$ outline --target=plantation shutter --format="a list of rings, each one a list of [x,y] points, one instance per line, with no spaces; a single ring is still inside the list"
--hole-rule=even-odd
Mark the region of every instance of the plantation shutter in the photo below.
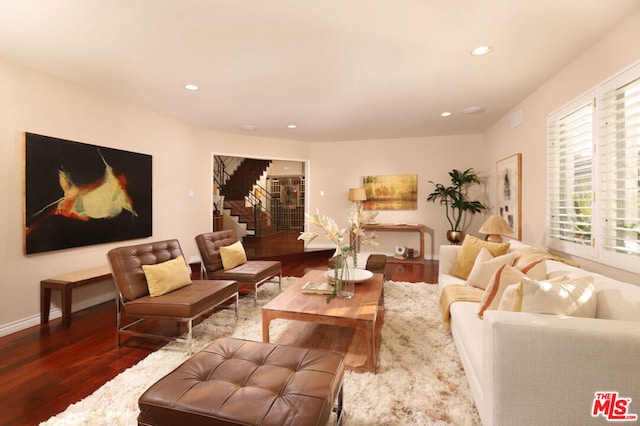
[[[604,219],[603,240],[603,250],[611,252],[640,256],[640,88],[640,79],[636,70],[635,80],[631,81],[628,75],[624,74],[606,87],[602,101],[599,107],[600,123],[603,139],[599,155],[601,198],[601,213]],[[623,84],[620,88],[615,86]]]
[[[548,235],[550,246],[558,248],[568,244],[593,247],[592,230],[592,218],[593,186],[592,182],[593,168],[593,98],[589,97],[578,101],[561,111],[550,116],[547,125],[547,186],[547,205]]]

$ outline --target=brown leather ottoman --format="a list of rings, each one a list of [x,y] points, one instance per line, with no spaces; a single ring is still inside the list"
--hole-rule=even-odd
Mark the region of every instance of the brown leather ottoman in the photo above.
[[[381,273],[386,280],[386,266],[387,256],[382,254],[371,254],[367,260],[366,269],[372,272],[377,273]]]
[[[336,423],[340,423],[342,411],[342,383],[344,371],[343,356],[333,352],[228,338],[222,338],[213,342],[149,388],[139,399],[140,413],[138,417],[138,425],[180,425],[325,425],[329,419],[332,411],[336,410]],[[336,398],[338,406],[334,409]]]

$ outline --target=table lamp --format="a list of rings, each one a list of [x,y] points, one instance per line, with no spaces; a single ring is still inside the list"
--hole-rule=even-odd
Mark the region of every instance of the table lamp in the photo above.
[[[356,213],[359,217],[361,212],[362,206],[362,201],[366,201],[366,193],[364,188],[350,188],[348,194],[348,200],[355,202]],[[360,239],[352,234],[352,232],[349,232],[350,236],[350,245],[356,249],[356,251],[360,251]]]
[[[502,235],[507,234],[511,234],[515,232],[510,226],[500,215],[494,214],[489,217],[482,226],[479,230],[479,232],[484,234],[488,234],[485,239],[490,242],[499,242],[497,243],[503,242]]]
[[[349,191],[348,195],[348,199],[351,201],[356,201],[354,202],[359,203],[366,200],[366,193],[364,188],[350,188]]]

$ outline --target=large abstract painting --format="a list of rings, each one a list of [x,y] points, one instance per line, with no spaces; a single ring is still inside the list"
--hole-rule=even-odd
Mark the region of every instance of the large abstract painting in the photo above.
[[[148,155],[71,141],[25,132],[24,195],[24,246],[26,254],[30,254],[89,245],[152,236],[152,157]]]
[[[363,205],[364,209],[369,210],[413,210],[417,209],[417,174],[404,174],[402,175],[390,175],[368,176],[363,176],[363,186],[365,190],[367,198]]]

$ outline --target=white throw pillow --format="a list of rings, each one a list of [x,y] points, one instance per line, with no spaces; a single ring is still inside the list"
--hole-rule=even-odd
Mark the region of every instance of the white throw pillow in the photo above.
[[[547,277],[547,262],[543,259],[535,260],[527,264],[517,266],[517,268],[523,272],[527,277],[538,280],[545,280]]]
[[[504,291],[509,285],[519,283],[525,274],[516,268],[512,267],[509,265],[503,265],[498,268],[492,277],[483,295],[478,313],[479,317],[482,318],[485,310],[496,310],[498,307]]]
[[[549,314],[595,318],[597,305],[593,277],[586,275],[581,277],[557,280],[539,281],[524,276],[516,292],[515,300],[512,304],[513,310],[517,310],[519,304],[521,312]],[[509,303],[505,300],[505,306]]]
[[[505,311],[513,311],[520,312],[522,309],[522,298],[523,286],[521,281],[507,286],[503,293],[497,309]],[[558,283],[569,280],[568,276],[564,275],[556,278],[546,280],[547,282]]]
[[[514,261],[515,257],[515,253],[509,253],[495,257],[490,252],[487,248],[482,248],[476,259],[466,282],[466,285],[470,285],[482,289],[486,289],[493,275],[499,267],[506,264],[511,265]]]

